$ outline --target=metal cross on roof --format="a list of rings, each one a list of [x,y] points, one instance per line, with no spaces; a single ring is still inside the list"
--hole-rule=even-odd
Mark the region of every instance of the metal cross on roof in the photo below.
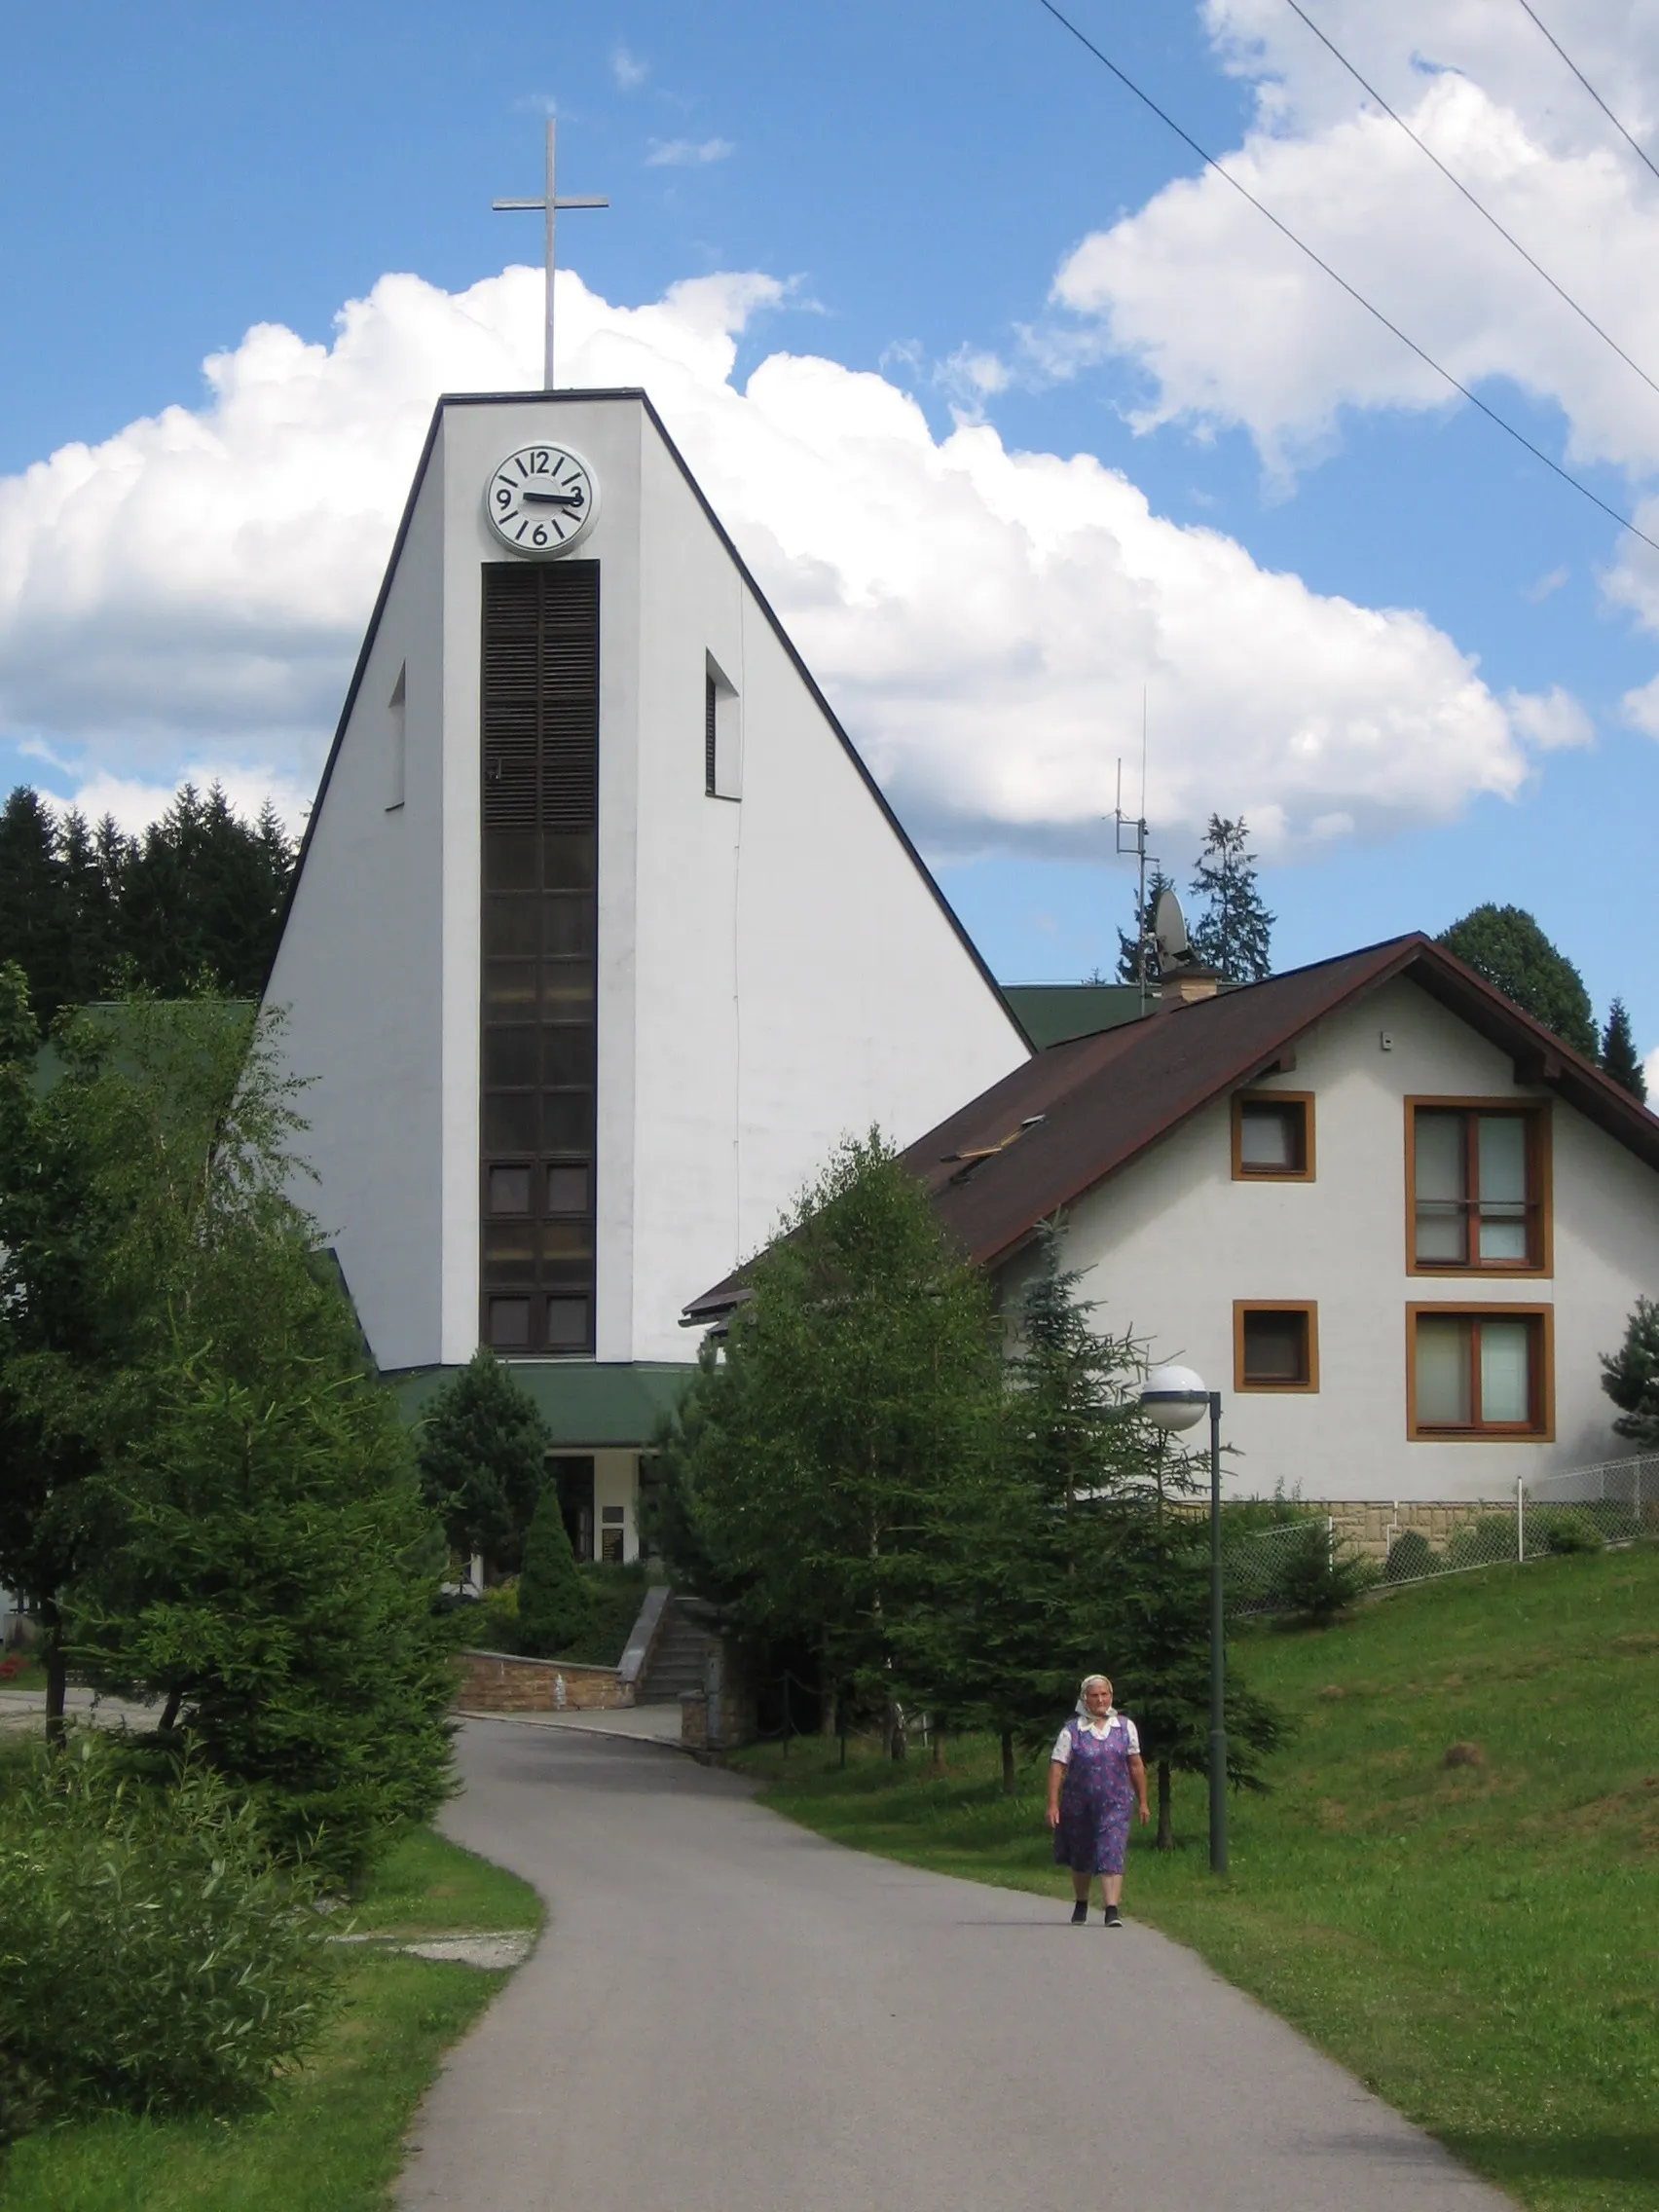
[[[552,391],[555,384],[555,325],[554,320],[556,214],[561,210],[608,207],[608,198],[585,196],[560,198],[556,196],[555,177],[556,122],[550,116],[546,124],[546,176],[544,198],[534,200],[497,200],[491,203],[495,211],[544,211],[545,223],[544,390]]]

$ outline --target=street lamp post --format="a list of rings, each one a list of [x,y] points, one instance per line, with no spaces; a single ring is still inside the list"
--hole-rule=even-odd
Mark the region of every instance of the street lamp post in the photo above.
[[[1220,1509],[1220,1393],[1209,1390],[1194,1370],[1173,1365],[1149,1372],[1138,1401],[1149,1419],[1168,1432],[1181,1432],[1196,1426],[1207,1410],[1209,1418],[1211,1574],[1209,1781],[1209,1844],[1211,1872],[1226,1873],[1228,1865],[1227,1808],[1227,1742],[1225,1720],[1225,1635]]]

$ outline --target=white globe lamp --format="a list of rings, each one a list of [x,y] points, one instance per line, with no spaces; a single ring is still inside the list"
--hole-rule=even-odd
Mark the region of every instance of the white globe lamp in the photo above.
[[[1169,1432],[1181,1432],[1196,1426],[1209,1410],[1210,1392],[1202,1380],[1193,1369],[1179,1365],[1163,1365],[1148,1372],[1139,1394],[1140,1408],[1155,1424]]]

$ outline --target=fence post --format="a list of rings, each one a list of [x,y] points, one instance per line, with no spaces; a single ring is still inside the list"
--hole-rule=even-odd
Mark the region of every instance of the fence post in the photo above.
[[[1524,1515],[1525,1478],[1518,1475],[1516,1485],[1517,1534],[1517,1564],[1526,1564]]]

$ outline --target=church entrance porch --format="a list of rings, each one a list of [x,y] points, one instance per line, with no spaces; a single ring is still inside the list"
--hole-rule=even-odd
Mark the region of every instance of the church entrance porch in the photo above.
[[[674,1409],[695,1370],[689,1363],[606,1363],[577,1359],[522,1358],[505,1361],[515,1382],[534,1399],[550,1435],[549,1461],[573,1553],[579,1562],[632,1563],[641,1557],[639,1497],[651,1479],[649,1448],[662,1419]],[[434,1367],[387,1375],[406,1419],[414,1423],[458,1368]]]

